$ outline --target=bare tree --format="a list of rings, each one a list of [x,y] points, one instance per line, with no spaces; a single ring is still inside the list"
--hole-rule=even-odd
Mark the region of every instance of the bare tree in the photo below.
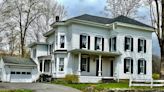
[[[139,4],[141,0],[108,0],[106,1],[107,5],[105,7],[105,12],[106,10],[105,14],[106,13],[112,17],[114,18],[120,15],[123,15],[129,17],[136,17],[137,9],[139,8],[140,4]]]
[[[49,5],[45,5],[51,0],[4,0],[5,2],[3,6],[3,8],[1,12],[1,19],[3,20],[3,24],[11,24],[11,23],[15,25],[15,29],[18,30],[19,34],[20,43],[21,53],[22,57],[24,57],[25,53],[26,40],[29,35],[27,34],[30,33],[35,32],[35,27],[34,29],[33,25],[38,25],[40,26],[35,26],[39,32],[36,32],[36,33],[37,35],[33,35],[36,37],[38,34],[37,33],[40,33],[42,25],[41,24],[45,22],[41,20],[43,19],[45,15],[50,15],[49,13],[53,11],[46,12],[49,10],[53,10],[52,7],[47,6]],[[2,30],[7,30],[5,29],[11,26],[7,26],[2,28],[4,29]],[[45,21],[48,22],[49,22],[52,17],[52,15],[50,18]],[[48,27],[49,23],[47,23],[46,27]],[[54,5],[54,7],[58,7],[56,6]]]

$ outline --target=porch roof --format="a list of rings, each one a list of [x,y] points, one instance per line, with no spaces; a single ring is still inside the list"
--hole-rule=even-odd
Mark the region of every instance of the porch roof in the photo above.
[[[52,56],[51,55],[47,55],[45,56],[39,56],[38,59],[50,59],[51,61]]]
[[[113,56],[113,57],[121,55],[121,53],[119,52],[114,52],[100,51],[90,50],[78,49],[74,49],[69,52],[76,54],[80,53],[83,54],[96,55],[109,56]]]

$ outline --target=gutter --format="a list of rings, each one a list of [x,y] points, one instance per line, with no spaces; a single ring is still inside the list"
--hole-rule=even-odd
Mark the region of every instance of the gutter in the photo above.
[[[34,67],[38,65],[31,65],[19,64],[15,64],[5,63],[5,65],[14,66],[25,66]]]

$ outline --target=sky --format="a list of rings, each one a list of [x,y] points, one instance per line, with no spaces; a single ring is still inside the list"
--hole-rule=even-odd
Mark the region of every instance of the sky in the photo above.
[[[67,18],[68,18],[84,14],[88,14],[100,16],[105,16],[104,13],[102,13],[104,10],[104,8],[106,4],[106,0],[57,0],[60,4],[64,5],[67,12]],[[149,8],[142,5],[138,10],[138,15],[141,15],[146,17],[143,19],[139,19],[137,20],[146,24],[150,25],[149,9]],[[155,34],[155,33],[152,34],[153,42],[153,54],[160,56],[160,50],[157,38]]]

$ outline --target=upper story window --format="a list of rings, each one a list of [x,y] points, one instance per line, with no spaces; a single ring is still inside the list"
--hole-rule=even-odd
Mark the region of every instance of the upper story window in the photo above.
[[[59,58],[59,71],[64,71],[64,58]]]
[[[36,48],[34,48],[33,51],[33,58],[36,58]]]
[[[142,39],[138,39],[138,52],[142,52],[146,53],[146,40]]]
[[[113,37],[109,39],[109,51],[116,51],[116,37]]]
[[[138,62],[138,74],[146,74],[146,60],[144,59],[139,59]]]
[[[86,35],[87,34],[84,34],[80,35],[80,48],[83,49],[90,49],[90,36]]]
[[[51,55],[53,52],[54,44],[53,43],[49,45],[49,51]]]
[[[60,35],[60,48],[65,48],[65,35]]]
[[[128,36],[126,37],[125,38],[125,46],[124,44],[125,48],[125,51],[133,51],[133,38],[129,36]]]
[[[124,61],[124,73],[133,73],[133,59],[131,58],[125,58]]]
[[[103,51],[104,49],[104,38],[100,37],[95,37],[95,50],[99,50]]]

